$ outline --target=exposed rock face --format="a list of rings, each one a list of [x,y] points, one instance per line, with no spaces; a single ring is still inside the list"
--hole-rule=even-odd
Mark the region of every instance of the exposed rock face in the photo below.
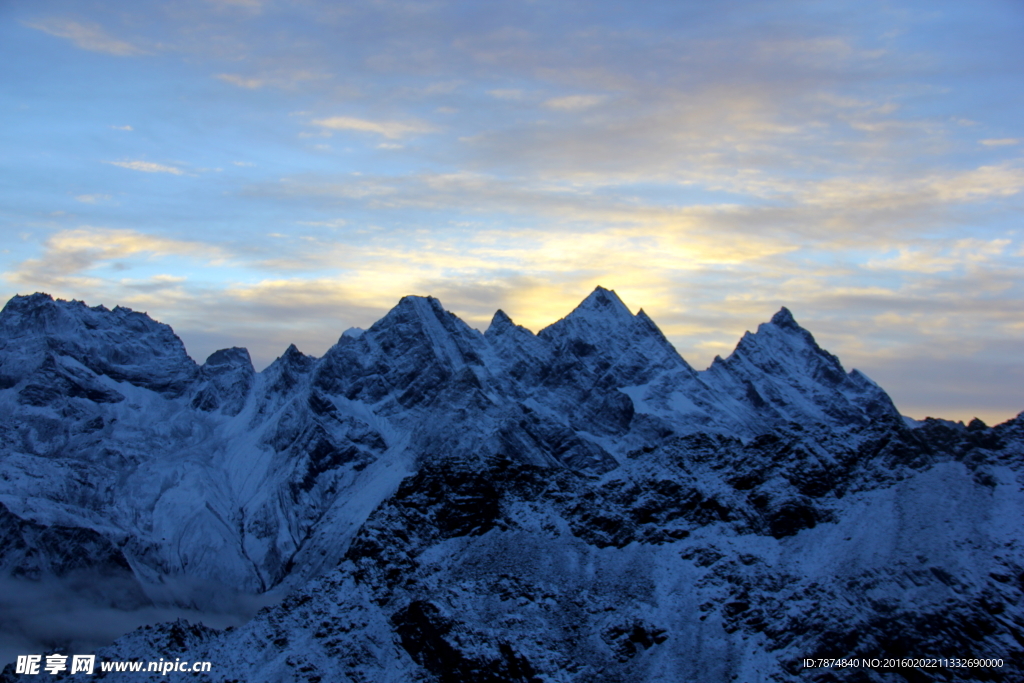
[[[89,308],[82,302],[55,301],[45,293],[11,299],[0,314],[0,371],[2,386],[8,386],[28,376],[49,358],[56,356],[66,361],[75,361],[94,373],[118,381],[149,389],[169,397],[180,396],[195,378],[197,369],[180,341],[169,326],[154,321],[146,315],[119,306],[110,311],[101,306]]]
[[[217,351],[211,355],[200,369],[200,382],[191,401],[192,407],[208,412],[217,411],[232,417],[237,416],[245,406],[254,383],[255,373],[248,351],[243,348],[234,347]]]
[[[197,368],[169,327],[121,307],[110,311],[38,295],[14,298],[0,314],[0,506],[0,571],[29,580],[76,571],[122,572],[157,601],[208,607],[221,591],[291,591],[286,599],[236,630],[221,632],[177,623],[134,632],[101,654],[107,658],[208,659],[218,668],[211,680],[532,681],[930,680],[928,671],[802,670],[803,657],[1000,657],[1007,669],[945,671],[938,680],[1006,680],[1011,666],[1024,667],[1023,417],[996,426],[904,421],[884,391],[856,370],[849,372],[783,309],[703,373],[688,366],[645,313],[633,315],[611,291],[598,288],[569,315],[535,335],[499,312],[481,335],[430,298],[407,297],[367,331],[349,331],[319,360],[291,348],[259,374],[243,348],[219,350]],[[174,578],[208,587],[205,592],[175,593]]]

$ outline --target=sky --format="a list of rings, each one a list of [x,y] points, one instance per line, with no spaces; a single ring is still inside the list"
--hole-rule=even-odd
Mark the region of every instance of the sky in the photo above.
[[[904,415],[999,422],[1024,411],[1024,4],[1017,0],[840,1],[759,0],[614,2],[323,0],[178,0],[162,2],[0,0],[0,299],[42,290],[60,298],[138,309],[172,326],[198,363],[219,347],[246,346],[260,370],[291,344],[319,356],[350,326],[369,327],[406,294],[431,295],[480,331],[498,308],[534,332],[564,316],[598,284],[614,290],[634,312],[644,308],[688,361],[700,370],[785,305],[822,345],[884,386]]]

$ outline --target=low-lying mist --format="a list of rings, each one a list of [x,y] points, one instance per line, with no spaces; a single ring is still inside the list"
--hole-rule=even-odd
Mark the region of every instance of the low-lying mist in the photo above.
[[[165,577],[160,586],[145,586],[146,594],[140,592],[138,583],[131,579],[87,572],[77,572],[64,577],[39,580],[0,578],[0,668],[15,662],[18,655],[37,654],[58,650],[63,654],[87,654],[142,626],[181,619],[219,629],[242,625],[262,607],[276,603],[283,596],[279,594],[252,595],[240,593],[225,585],[185,578]]]

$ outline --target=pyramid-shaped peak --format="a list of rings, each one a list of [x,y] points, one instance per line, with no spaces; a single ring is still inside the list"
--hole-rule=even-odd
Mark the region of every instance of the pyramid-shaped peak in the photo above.
[[[293,342],[287,348],[280,358],[290,361],[297,360],[301,360],[307,358],[306,354],[303,354]]]
[[[513,334],[515,338],[520,340],[523,335],[534,337],[534,333],[526,328],[516,324],[503,310],[498,309],[493,316],[491,321],[485,333],[485,337],[492,338],[508,334]]]
[[[382,326],[386,327],[395,321],[412,318],[424,321],[441,317],[447,312],[439,300],[431,296],[405,295],[398,302],[386,315],[371,326],[369,331],[379,331]]]
[[[492,327],[498,326],[515,325],[511,319],[502,309],[497,309],[493,316],[490,325]]]
[[[603,315],[611,315],[615,317],[625,317],[632,318],[633,315],[614,291],[598,285],[593,292],[588,296],[574,309],[573,314],[578,312],[589,311],[599,312]]]
[[[790,310],[784,306],[771,318],[770,322],[775,325],[783,328],[796,329],[802,329],[793,316]]]
[[[741,356],[750,358],[768,353],[773,356],[798,354],[802,349],[810,349],[838,363],[838,359],[819,347],[811,333],[799,325],[788,308],[783,307],[773,315],[769,322],[758,325],[756,332],[746,331],[739,341],[734,352],[723,360],[717,358],[715,363],[731,363]]]
[[[279,365],[291,367],[306,368],[310,366],[315,360],[314,356],[309,356],[301,352],[294,343],[289,345],[285,352],[270,365]]]
[[[460,368],[469,362],[480,363],[475,346],[482,341],[480,332],[470,327],[455,314],[446,310],[440,301],[434,297],[408,295],[402,297],[396,306],[367,330],[361,337],[372,349],[390,355],[405,353],[416,347],[418,355],[424,349],[451,367]]]
[[[638,323],[643,327],[650,327],[644,319],[639,319],[631,313],[615,292],[599,286],[589,295],[568,315],[538,332],[537,336],[543,339],[567,338],[588,339],[593,343],[605,343],[610,336],[630,335],[636,331]]]

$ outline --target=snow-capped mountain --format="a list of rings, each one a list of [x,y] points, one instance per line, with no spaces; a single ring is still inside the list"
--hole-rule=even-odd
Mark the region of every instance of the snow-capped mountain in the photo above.
[[[1024,559],[1022,553],[1024,417],[997,426],[905,422],[884,391],[859,371],[846,371],[784,308],[703,372],[690,367],[642,310],[634,316],[614,293],[599,287],[564,319],[534,334],[498,311],[484,334],[472,329],[430,297],[406,297],[368,330],[350,330],[319,360],[290,347],[263,372],[255,372],[246,349],[221,349],[197,367],[169,327],[121,307],[109,310],[38,294],[12,299],[0,314],[0,522],[4,539],[0,568],[13,581],[66,581],[75,576],[115,576],[144,602],[216,610],[238,595],[278,591],[288,597],[235,630],[220,631],[178,623],[132,633],[102,653],[110,659],[187,657],[215,662],[216,680],[515,681],[796,680],[805,657],[996,657],[1024,666]],[[906,671],[885,674],[832,670],[830,680],[910,680]],[[954,681],[1008,674],[946,670]]]

